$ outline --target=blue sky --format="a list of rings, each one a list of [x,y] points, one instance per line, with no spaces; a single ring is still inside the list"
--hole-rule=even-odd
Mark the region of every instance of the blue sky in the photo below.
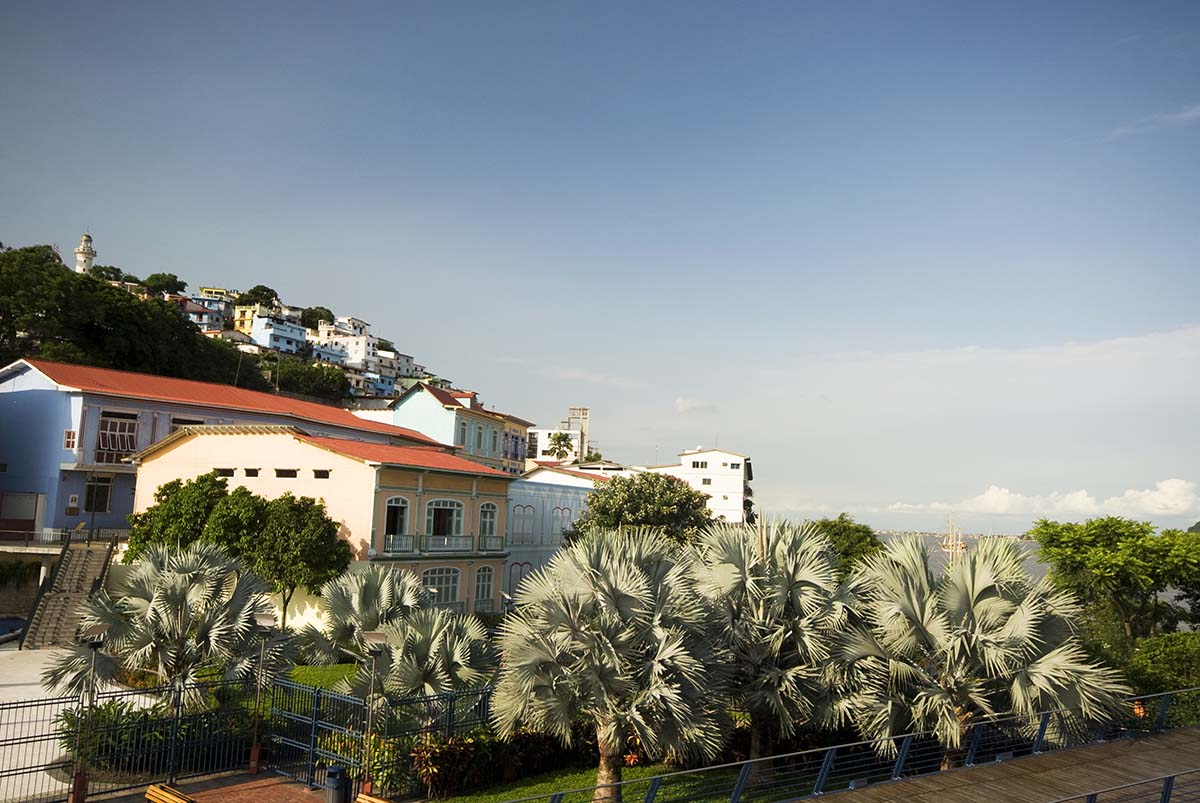
[[[0,20],[0,241],[73,246],[85,225],[94,234],[101,261],[142,275],[168,269],[195,285],[269,283],[292,304],[322,304],[369,320],[403,350],[497,406],[541,422],[555,422],[570,404],[590,405],[602,450],[631,463],[712,442],[753,456],[763,506],[796,515],[848,509],[879,526],[934,526],[951,507],[970,530],[1018,531],[1041,512],[1067,518],[1111,510],[1174,524],[1200,518],[1197,404],[1200,400],[1200,6],[1194,3],[429,3],[136,5],[16,4]]]

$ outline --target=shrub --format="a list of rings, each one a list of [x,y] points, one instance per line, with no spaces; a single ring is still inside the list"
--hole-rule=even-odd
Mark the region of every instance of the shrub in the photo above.
[[[1181,689],[1200,687],[1200,632],[1178,632],[1140,639],[1127,665],[1127,675],[1140,694],[1153,694]],[[1190,692],[1175,696],[1171,701],[1167,723],[1171,727],[1200,724],[1200,692]]]

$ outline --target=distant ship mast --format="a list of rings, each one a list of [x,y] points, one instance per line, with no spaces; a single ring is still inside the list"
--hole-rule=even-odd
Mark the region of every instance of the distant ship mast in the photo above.
[[[956,525],[953,512],[948,515],[948,530],[946,535],[942,541],[941,547],[943,551],[950,555],[952,560],[966,552],[966,544],[962,539],[961,533]]]

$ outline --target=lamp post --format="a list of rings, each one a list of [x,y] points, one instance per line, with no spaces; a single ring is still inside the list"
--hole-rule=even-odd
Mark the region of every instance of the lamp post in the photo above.
[[[371,661],[370,682],[366,702],[366,724],[364,740],[364,756],[363,763],[364,775],[363,792],[367,794],[373,794],[373,781],[370,768],[371,744],[373,729],[373,711],[375,696],[376,672],[376,665],[377,659],[382,653],[387,641],[386,633],[376,630],[363,633]]]
[[[86,717],[87,735],[83,735],[84,721],[76,721],[76,752],[77,765],[68,799],[69,803],[82,803],[86,800],[88,784],[88,771],[87,752],[91,747],[91,735],[96,693],[96,669],[97,655],[102,645],[106,634],[112,625],[106,623],[99,623],[85,628],[80,635],[80,640],[88,646],[91,651],[88,675]]]
[[[256,686],[252,745],[250,755],[249,774],[255,774],[259,771],[261,748],[259,737],[260,722],[261,716],[260,710],[261,694],[264,679],[265,649],[267,643],[275,628],[275,616],[273,612],[261,612],[254,615],[256,630],[260,637],[259,659],[255,674]]]

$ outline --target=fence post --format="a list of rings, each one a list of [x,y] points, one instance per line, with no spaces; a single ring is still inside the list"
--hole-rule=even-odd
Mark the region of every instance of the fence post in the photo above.
[[[891,777],[893,781],[901,779],[904,766],[913,740],[912,734],[905,736],[899,749],[896,762],[893,769]]]
[[[447,739],[451,738],[455,735],[454,730],[455,704],[456,693],[452,691],[448,693],[448,703],[445,718],[445,735]]]
[[[823,758],[822,764],[816,781],[813,790],[812,795],[816,796],[823,793],[823,788],[831,771],[837,748],[835,747],[828,748]]]
[[[750,761],[746,761],[742,766],[737,780],[731,794],[729,803],[738,803],[747,785],[753,765]]]
[[[178,750],[180,723],[182,715],[182,698],[183,688],[181,680],[174,683],[174,696],[172,732],[168,764],[168,783],[172,785],[176,783],[178,771]]]
[[[661,776],[654,776],[650,781],[649,785],[644,798],[643,803],[654,803],[658,791],[662,784],[663,780]]]
[[[971,767],[975,765],[975,759],[979,744],[982,738],[983,729],[987,726],[982,723],[978,723],[973,726],[967,753],[963,765],[965,767]]]
[[[313,706],[310,721],[310,735],[307,759],[306,782],[309,787],[315,787],[317,727],[319,716],[322,691],[319,687],[313,694]]]
[[[1160,803],[1170,803],[1175,777],[1173,776],[1167,776],[1163,781]]]
[[[1034,742],[1032,752],[1035,755],[1042,754],[1045,740],[1045,736],[1048,726],[1050,718],[1050,712],[1042,714],[1037,733]]]
[[[1156,719],[1154,727],[1154,732],[1160,732],[1164,730],[1166,725],[1167,716],[1174,694],[1169,692],[1163,697]]]

